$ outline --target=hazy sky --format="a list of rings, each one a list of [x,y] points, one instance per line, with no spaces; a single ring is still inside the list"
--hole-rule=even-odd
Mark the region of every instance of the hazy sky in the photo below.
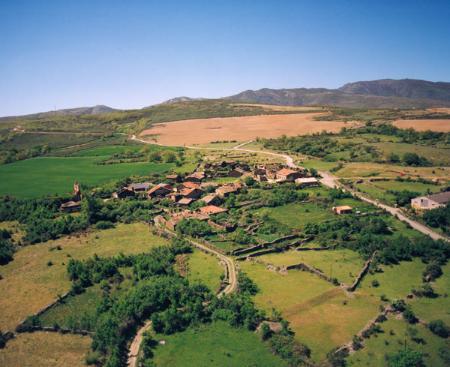
[[[436,81],[450,81],[450,1],[380,1],[357,0],[353,1],[281,1],[208,0],[202,1],[100,1],[0,0],[0,115],[22,114],[63,108],[104,104],[118,108],[136,108],[151,105],[176,96],[215,97],[230,95],[246,89],[304,87],[323,87],[334,88],[351,81],[385,78],[415,78]]]

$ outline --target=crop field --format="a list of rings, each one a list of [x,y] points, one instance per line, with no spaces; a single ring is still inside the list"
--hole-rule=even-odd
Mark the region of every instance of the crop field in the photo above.
[[[439,349],[450,349],[450,343],[446,340],[439,337],[433,334],[422,325],[409,325],[403,320],[398,320],[394,318],[390,318],[380,325],[383,331],[381,334],[374,335],[364,341],[365,347],[351,355],[347,360],[349,366],[360,367],[358,366],[379,367],[386,367],[385,355],[391,355],[401,350],[406,346],[412,349],[423,353],[425,365],[435,367],[445,367],[449,365],[439,356]],[[410,330],[414,330],[417,334],[414,341]],[[423,339],[424,343],[419,342]]]
[[[394,125],[399,128],[406,129],[411,128],[418,131],[424,131],[429,130],[441,132],[450,132],[450,119],[413,119],[409,120],[407,119],[403,119],[394,121]]]
[[[446,165],[450,165],[450,151],[447,146],[447,148],[443,148],[431,146],[426,146],[414,144],[410,144],[395,142],[383,142],[379,143],[374,143],[373,145],[378,151],[382,152],[383,158],[387,159],[391,153],[396,154],[401,157],[406,153],[415,153],[428,159],[435,166]]]
[[[378,177],[395,178],[399,176],[418,178],[421,177],[429,179],[436,178],[448,179],[450,176],[450,167],[410,167],[394,165],[374,163],[364,163],[357,162],[345,164],[343,168],[337,171],[335,174],[340,177],[345,178],[355,178]]]
[[[210,288],[212,292],[216,292],[219,289],[221,281],[220,277],[224,274],[224,267],[221,266],[218,259],[214,256],[205,253],[199,250],[194,250],[193,254],[190,255],[188,259],[188,280],[191,282],[198,282],[204,284]]]
[[[8,343],[4,349],[0,349],[0,365],[6,367],[59,367],[63,366],[80,367],[85,366],[85,355],[90,350],[91,338],[84,336],[46,332],[36,332],[20,334]]]
[[[107,230],[90,232],[86,235],[65,237],[57,240],[22,248],[16,253],[13,261],[6,265],[1,267],[0,294],[2,294],[0,301],[0,330],[11,330],[27,316],[36,312],[70,289],[70,282],[66,273],[66,265],[70,258],[81,259],[90,257],[95,254],[106,257],[118,255],[121,251],[125,254],[141,253],[148,251],[151,247],[166,244],[166,240],[151,234],[147,225],[142,224],[120,224],[116,228]],[[61,250],[57,250],[57,246],[61,246]]]
[[[348,284],[352,283],[364,265],[364,261],[359,254],[353,251],[345,249],[338,249],[340,250],[318,251],[297,251],[293,250],[280,253],[265,255],[259,258],[264,261],[278,266],[287,265],[291,265],[300,263],[304,263],[313,266],[332,278],[335,277],[341,282]]]
[[[435,298],[428,298],[424,297],[420,298],[415,298],[411,304],[414,313],[421,319],[429,322],[433,320],[440,319],[444,321],[448,326],[450,323],[450,298],[449,294],[450,290],[450,265],[448,262],[447,265],[442,267],[443,275],[431,284],[434,290],[439,296]]]
[[[335,347],[345,343],[371,319],[377,314],[379,302],[374,298],[357,293],[351,298],[347,297],[341,289],[333,286],[327,282],[309,273],[293,270],[286,275],[282,275],[266,269],[264,265],[244,262],[241,267],[259,287],[260,291],[255,297],[256,304],[269,313],[275,307],[290,323],[291,328],[296,332],[296,339],[308,345],[312,350],[312,358],[316,361],[323,360],[328,352]]]
[[[384,295],[391,300],[405,298],[407,294],[409,294],[413,288],[419,288],[422,283],[422,273],[425,268],[425,263],[424,265],[420,259],[415,259],[412,261],[406,261],[402,262],[398,265],[381,266],[382,272],[380,273],[368,274],[361,283],[360,288],[371,295],[377,297]],[[378,280],[379,286],[375,286],[371,283],[375,280]]]
[[[251,367],[255,366],[276,367],[286,366],[286,363],[276,356],[271,353],[266,345],[261,342],[257,334],[253,332],[243,329],[236,329],[223,322],[215,322],[215,323],[204,325],[168,336],[164,335],[157,335],[156,338],[165,340],[165,344],[156,346],[154,359],[153,360],[158,367],[168,366],[175,367],[195,367],[204,366],[213,367],[234,366]]]
[[[95,164],[100,159],[96,157],[46,157],[44,158],[35,158],[4,165],[0,165],[0,176],[9,178],[0,180],[0,195],[8,195],[26,198],[57,194],[62,194],[70,192],[74,181],[78,181],[87,185],[94,185],[134,175],[147,175],[151,173],[165,173],[176,166],[170,163],[150,163],[144,162],[103,165]]]
[[[149,140],[153,140],[165,145],[177,145],[204,144],[216,141],[227,141],[231,140],[242,141],[250,140],[259,137],[270,138],[279,137],[283,135],[292,136],[316,133],[321,131],[338,132],[345,126],[352,126],[353,124],[340,121],[318,121],[314,119],[324,115],[323,113],[306,113],[296,114],[291,114],[249,116],[241,117],[211,118],[204,119],[186,120],[154,125],[149,129],[143,131],[140,136],[147,136]]]

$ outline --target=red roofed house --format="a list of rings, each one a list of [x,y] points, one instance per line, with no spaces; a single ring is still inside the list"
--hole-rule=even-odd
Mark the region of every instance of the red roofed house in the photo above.
[[[173,189],[171,185],[167,184],[159,184],[155,186],[152,189],[148,190],[147,194],[148,198],[163,197],[171,193]]]
[[[286,182],[284,181],[290,182],[294,182],[295,180],[296,179],[301,177],[302,176],[302,172],[294,170],[287,168],[283,168],[276,172],[276,180],[280,182]]]
[[[186,198],[195,199],[193,200],[197,199],[202,196],[204,192],[201,189],[197,188],[185,188],[180,191],[180,195]]]
[[[212,215],[227,212],[227,209],[223,208],[213,205],[207,205],[209,206],[205,206],[198,209],[201,214],[208,215]]]
[[[231,194],[234,193],[238,193],[242,187],[240,183],[235,183],[237,184],[232,184],[224,185],[216,189],[215,193],[220,197],[227,197]]]
[[[185,181],[196,182],[201,182],[206,176],[204,172],[195,172],[190,175],[185,177]]]

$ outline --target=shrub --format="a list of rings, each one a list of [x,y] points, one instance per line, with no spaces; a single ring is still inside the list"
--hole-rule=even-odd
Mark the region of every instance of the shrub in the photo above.
[[[100,221],[95,224],[95,228],[101,230],[113,228],[115,227],[114,223],[113,223],[109,221]]]
[[[441,320],[433,320],[435,321],[431,321],[428,325],[428,329],[429,327],[430,331],[439,336],[443,338],[447,338],[450,334],[450,328]]]

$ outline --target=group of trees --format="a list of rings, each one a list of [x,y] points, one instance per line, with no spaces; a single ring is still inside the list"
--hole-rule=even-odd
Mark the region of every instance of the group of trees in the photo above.
[[[441,228],[447,232],[450,225],[450,204],[448,204],[444,207],[438,208],[431,210],[426,211],[423,215],[423,218],[427,225],[436,228]]]
[[[0,230],[0,265],[3,265],[7,263],[13,259],[13,255],[15,251],[15,248],[12,242],[10,232],[4,229]]]

